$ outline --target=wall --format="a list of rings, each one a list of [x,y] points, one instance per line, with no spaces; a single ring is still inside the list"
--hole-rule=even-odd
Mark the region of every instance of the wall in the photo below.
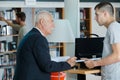
[[[33,28],[34,25],[33,24],[32,19],[33,21],[32,16],[32,8],[23,8],[22,11],[25,12],[26,16],[26,26],[28,30],[28,31]]]

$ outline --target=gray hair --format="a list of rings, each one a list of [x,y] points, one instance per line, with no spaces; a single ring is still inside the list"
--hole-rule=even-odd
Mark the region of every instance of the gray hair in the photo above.
[[[46,11],[41,11],[39,12],[38,12],[35,19],[35,23],[38,23],[40,19],[48,19],[48,16],[51,16],[52,18],[52,14],[50,12]]]

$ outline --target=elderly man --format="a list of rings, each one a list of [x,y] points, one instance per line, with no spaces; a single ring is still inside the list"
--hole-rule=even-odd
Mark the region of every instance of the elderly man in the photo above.
[[[18,48],[17,53],[17,61],[15,73],[14,80],[50,80],[50,74],[51,72],[67,70],[74,66],[75,65],[76,57],[69,58],[66,62],[57,62],[51,61],[50,57],[49,50],[48,42],[46,38],[47,35],[51,34],[54,27],[53,17],[52,16],[49,12],[43,11],[36,16],[36,18],[35,27],[29,32],[28,33],[22,40]]]

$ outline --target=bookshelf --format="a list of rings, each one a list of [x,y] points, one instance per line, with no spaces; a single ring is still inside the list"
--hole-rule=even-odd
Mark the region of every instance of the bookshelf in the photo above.
[[[18,36],[18,35],[14,30],[13,28],[8,25],[4,21],[0,21],[0,68],[1,72],[0,72],[2,76],[2,80],[12,80],[13,78],[14,73],[14,69],[16,62],[16,54],[17,44],[16,40]],[[4,17],[5,19],[11,22],[15,22],[16,16],[16,12],[18,12],[22,10],[19,8],[14,8],[6,7],[1,9],[0,10],[0,16]]]
[[[57,43],[53,42],[51,43],[50,41],[49,45],[50,49],[50,53],[51,57],[54,57],[52,58],[60,56],[65,56],[65,49],[64,51],[65,47],[64,49],[65,45],[64,43]]]
[[[14,36],[18,36],[16,35],[3,35],[5,36],[0,36],[0,38],[4,38],[4,40],[0,41],[0,68],[1,72],[0,72],[2,75],[2,79],[5,80],[12,80],[13,79],[14,71],[14,67],[16,63],[16,45],[15,43],[13,48],[13,45],[10,44],[14,42],[11,40],[10,42],[7,37],[12,38]]]
[[[115,8],[115,16],[116,20],[120,23],[120,8]]]
[[[91,8],[80,8],[80,37],[83,38],[91,33]]]

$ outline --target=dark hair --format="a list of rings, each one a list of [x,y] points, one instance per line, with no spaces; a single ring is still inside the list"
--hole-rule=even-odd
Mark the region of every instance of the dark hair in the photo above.
[[[17,11],[16,16],[22,20],[23,21],[25,21],[26,17],[25,13],[23,12],[18,12]]]
[[[113,16],[114,14],[114,10],[113,6],[110,2],[104,1],[105,2],[100,2],[100,3],[96,5],[94,9],[96,10],[97,9],[105,10],[109,12],[109,14]]]

